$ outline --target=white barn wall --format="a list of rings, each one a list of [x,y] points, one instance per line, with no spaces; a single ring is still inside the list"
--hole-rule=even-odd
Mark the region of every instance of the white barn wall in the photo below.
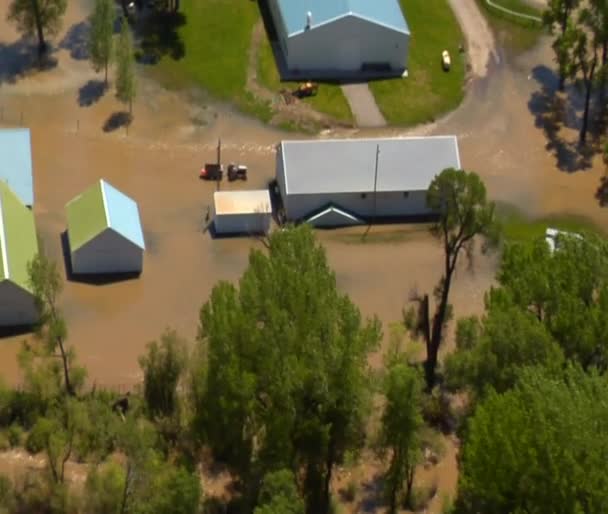
[[[281,48],[286,58],[288,52],[287,37],[287,31],[284,23],[282,18],[280,10],[278,6],[277,0],[268,0],[268,5],[272,14],[273,22],[277,38]]]
[[[214,216],[214,227],[217,234],[264,234],[269,231],[271,220],[271,213],[247,213],[245,214],[222,214]]]
[[[135,244],[108,228],[98,236],[71,254],[72,260],[72,273],[77,274],[116,273],[142,272],[143,266],[143,250]]]
[[[38,322],[38,313],[33,295],[7,279],[0,283],[0,326],[13,326],[30,325]]]
[[[287,219],[291,221],[299,221],[320,210],[332,204],[359,217],[369,217],[374,216],[374,194],[370,191],[363,199],[361,193],[339,193],[292,195],[283,196]],[[406,198],[403,192],[376,192],[376,204],[375,215],[379,217],[392,217],[421,216],[433,213],[426,205],[426,191],[409,191]]]
[[[359,71],[363,63],[389,63],[392,69],[397,70],[407,68],[407,62],[409,42],[409,35],[381,25],[352,16],[347,16],[314,28],[314,12],[313,15],[313,28],[291,37],[287,41],[287,51],[285,55],[289,69],[295,71],[316,70]]]

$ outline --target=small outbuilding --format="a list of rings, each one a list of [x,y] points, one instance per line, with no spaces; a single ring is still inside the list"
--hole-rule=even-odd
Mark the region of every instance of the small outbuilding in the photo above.
[[[285,65],[291,74],[301,75],[307,78],[340,78],[349,77],[365,71],[391,76],[401,74],[407,69],[410,31],[398,0],[269,0],[269,7],[273,18],[276,35]]]
[[[0,129],[0,180],[7,184],[25,206],[32,207],[34,202],[33,175],[32,164],[30,130],[26,128],[20,128],[16,129]]]
[[[38,252],[38,246],[33,213],[8,186],[5,182],[0,181],[0,326],[20,326],[33,324],[39,319],[34,296],[29,284],[28,271],[28,263],[32,261]]]
[[[143,255],[145,248],[143,233],[137,203],[102,179],[97,184],[72,200],[66,206],[68,226],[67,231],[70,251],[72,274],[141,273],[143,266]]]
[[[445,169],[461,167],[457,140],[455,136],[401,138],[284,141],[279,144],[277,150],[276,177],[286,219],[295,222],[307,221],[316,226],[338,226],[360,224],[372,219],[392,218],[421,217],[432,214],[426,203],[427,190],[435,176]]]
[[[272,211],[270,195],[268,190],[252,190],[248,191],[223,191],[214,193],[214,228],[217,235],[228,234],[264,234],[269,231],[272,215]]]

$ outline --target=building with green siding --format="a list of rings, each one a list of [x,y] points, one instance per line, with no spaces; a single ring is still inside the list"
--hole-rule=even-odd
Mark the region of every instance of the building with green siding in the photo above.
[[[90,274],[141,273],[143,266],[144,238],[137,204],[130,198],[103,180],[99,182],[69,202],[66,207],[72,274]]]
[[[32,261],[38,251],[38,245],[33,213],[22,202],[4,181],[0,180],[0,326],[17,326],[30,325],[36,322],[38,317],[34,296],[29,285],[28,274],[28,263]]]

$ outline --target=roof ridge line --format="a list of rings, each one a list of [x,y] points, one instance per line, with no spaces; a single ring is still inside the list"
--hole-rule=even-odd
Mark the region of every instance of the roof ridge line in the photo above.
[[[2,265],[5,279],[10,279],[10,274],[8,262],[8,251],[6,243],[6,237],[4,220],[3,209],[3,199],[0,193],[0,244],[2,252]]]
[[[111,225],[108,207],[105,192],[104,185],[105,181],[102,179],[100,179],[100,185],[105,216],[107,228],[112,228]]]

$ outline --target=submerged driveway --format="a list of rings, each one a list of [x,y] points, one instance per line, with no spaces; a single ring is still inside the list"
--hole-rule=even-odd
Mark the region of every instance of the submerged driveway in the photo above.
[[[376,103],[375,99],[369,88],[367,83],[343,84],[341,88],[348,102],[358,127],[382,127],[386,126],[386,122]]]

